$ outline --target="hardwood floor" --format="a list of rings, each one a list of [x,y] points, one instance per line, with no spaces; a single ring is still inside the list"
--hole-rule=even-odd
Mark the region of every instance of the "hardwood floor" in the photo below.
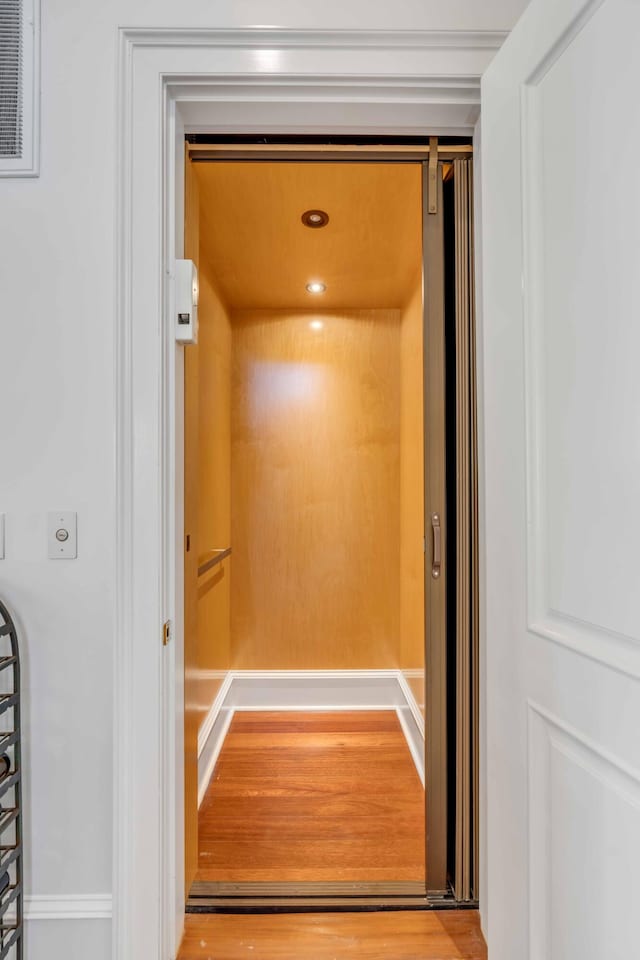
[[[486,960],[487,952],[480,930],[477,911],[464,911],[278,915],[231,915],[187,916],[185,934],[178,960],[299,960],[411,960]]]
[[[424,881],[425,872],[424,792],[394,710],[346,712],[240,712],[235,715],[199,813],[199,838],[198,881]]]

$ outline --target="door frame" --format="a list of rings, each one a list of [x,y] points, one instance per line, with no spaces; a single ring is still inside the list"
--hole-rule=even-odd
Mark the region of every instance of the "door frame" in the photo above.
[[[444,237],[445,233],[444,166],[474,155],[468,144],[438,144],[438,137],[430,137],[430,144],[400,145],[388,142],[352,145],[325,143],[277,143],[187,142],[184,161],[188,163],[345,162],[412,163],[419,166],[422,185],[422,210],[421,215],[423,296],[422,300],[424,481],[423,488],[424,520],[424,635],[425,725],[431,732],[430,740],[424,740],[425,809],[431,812],[425,825],[427,874],[424,882],[350,884],[330,883],[234,883],[232,892],[222,880],[210,897],[220,906],[228,899],[238,907],[244,895],[253,907],[260,897],[265,904],[276,904],[272,897],[295,898],[298,905],[319,904],[323,896],[331,896],[335,905],[357,907],[356,895],[370,905],[399,904],[401,892],[405,906],[453,906],[452,895],[457,895],[467,854],[463,850],[468,835],[476,835],[475,827],[465,826],[478,804],[458,763],[459,742],[467,739],[448,729],[448,697],[458,702],[467,696],[457,689],[455,695],[448,688],[449,663],[447,623],[447,544],[456,531],[447,521],[446,448],[447,417],[445,329],[446,325]],[[429,518],[439,512],[443,530],[442,559],[434,576],[429,561],[434,533]],[[449,882],[449,827],[455,819],[455,878]],[[189,182],[196,175],[185,170],[185,243],[190,235]],[[470,717],[476,697],[476,669],[469,682],[470,698],[464,710]],[[456,785],[449,783],[449,749],[456,750]],[[435,205],[431,208],[432,157],[435,151]],[[202,903],[203,892],[194,896],[194,906]],[[462,898],[462,903],[472,900],[470,890]],[[469,589],[468,578],[463,576],[463,589]],[[457,513],[466,497],[458,498]],[[464,388],[471,393],[471,378]],[[456,639],[456,653],[461,640]]]
[[[116,478],[116,632],[114,640],[114,799],[113,956],[119,960],[162,960],[175,956],[183,923],[182,788],[182,542],[182,351],[175,343],[173,324],[173,262],[182,254],[184,154],[184,132],[320,134],[325,133],[408,135],[473,133],[479,105],[480,75],[505,36],[499,33],[383,31],[296,31],[268,28],[234,30],[126,29],[119,30],[117,198],[115,242],[117,277],[115,330]],[[173,623],[172,641],[163,647],[163,624]]]

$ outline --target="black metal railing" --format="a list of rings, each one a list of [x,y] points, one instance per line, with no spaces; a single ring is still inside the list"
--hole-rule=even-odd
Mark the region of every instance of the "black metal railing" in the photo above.
[[[23,848],[20,689],[20,664],[18,638],[14,622],[4,604],[0,601],[0,959],[23,960]]]

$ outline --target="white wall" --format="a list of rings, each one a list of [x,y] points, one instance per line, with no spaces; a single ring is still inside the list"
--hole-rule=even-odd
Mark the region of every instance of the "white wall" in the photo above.
[[[54,894],[69,898],[69,911],[78,895],[107,895],[111,888],[112,759],[112,654],[114,625],[114,292],[115,130],[117,30],[118,26],[193,26],[226,27],[271,23],[285,27],[508,30],[525,4],[522,0],[398,0],[391,6],[384,0],[326,0],[315,5],[294,0],[224,0],[185,0],[179,5],[167,0],[114,0],[101,4],[64,0],[45,0],[42,12],[42,128],[41,173],[39,179],[0,181],[0,328],[0,512],[7,513],[6,560],[0,560],[0,594],[17,616],[23,642],[26,740],[27,891],[35,897]],[[46,511],[61,508],[78,511],[78,560],[47,561],[45,535]],[[92,949],[62,950],[61,956],[108,955],[108,922],[74,921],[79,944],[85,930]],[[51,957],[51,938],[33,930],[28,958]]]

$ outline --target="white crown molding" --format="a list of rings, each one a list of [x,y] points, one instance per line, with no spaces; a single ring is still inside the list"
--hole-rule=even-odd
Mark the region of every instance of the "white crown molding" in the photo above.
[[[233,29],[151,28],[132,27],[123,29],[122,33],[133,46],[190,46],[229,47],[249,49],[264,47],[286,49],[320,48],[354,50],[360,49],[389,50],[483,50],[497,51],[507,38],[508,31],[430,30],[304,30],[275,27],[252,27]]]
[[[130,71],[137,49],[220,51],[216,72],[204,76],[194,69],[194,74],[167,73],[163,80],[177,102],[194,98],[202,108],[203,91],[215,84],[219,88],[214,100],[246,99],[250,102],[282,99],[284,87],[289,99],[334,100],[357,102],[361,100],[384,101],[393,89],[392,100],[409,105],[424,103],[479,107],[480,81],[483,72],[508,35],[505,31],[379,30],[294,30],[282,28],[252,27],[233,29],[182,29],[131,27],[120,30],[121,61]],[[323,53],[333,61],[331,70],[319,71],[312,66]],[[229,56],[248,65],[248,70],[224,68]],[[394,56],[402,57],[403,69],[399,74]],[[211,122],[211,126],[219,129],[219,122]]]

